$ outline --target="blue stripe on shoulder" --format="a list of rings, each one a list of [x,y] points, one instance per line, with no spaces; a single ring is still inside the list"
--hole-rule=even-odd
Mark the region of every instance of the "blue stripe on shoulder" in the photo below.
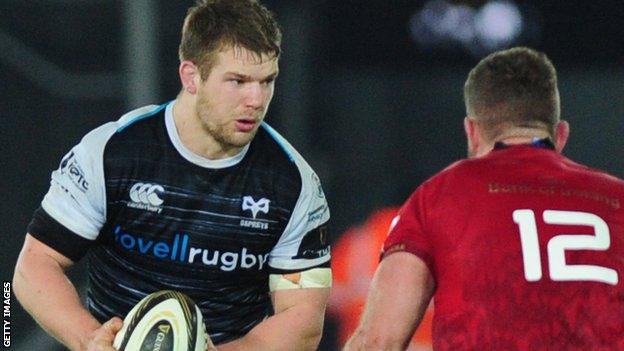
[[[116,133],[122,132],[123,130],[139,121],[153,116],[155,115],[165,108],[169,103],[166,103],[159,106],[154,110],[150,112],[136,116],[125,124],[117,129]]]
[[[279,135],[274,129],[264,122],[262,122],[261,126],[265,129],[270,136],[274,139],[287,155],[289,157],[290,161],[294,163],[295,161],[295,157],[285,144],[284,144]]]

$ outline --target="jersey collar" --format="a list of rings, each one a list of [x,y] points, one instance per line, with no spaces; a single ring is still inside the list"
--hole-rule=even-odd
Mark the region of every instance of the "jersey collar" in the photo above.
[[[173,105],[174,101],[172,101],[167,104],[165,111],[165,121],[167,132],[172,143],[181,156],[185,158],[187,161],[204,168],[218,169],[230,167],[239,163],[245,156],[249,148],[250,144],[248,144],[236,155],[226,158],[214,160],[205,158],[194,153],[185,147],[182,143],[173,118]]]
[[[526,145],[538,148],[543,148],[548,149],[555,150],[555,146],[551,140],[547,138],[542,139],[538,138],[533,138],[531,142],[532,143],[522,144],[506,144],[503,142],[496,142],[494,146],[495,151],[496,150],[504,149],[517,145]]]

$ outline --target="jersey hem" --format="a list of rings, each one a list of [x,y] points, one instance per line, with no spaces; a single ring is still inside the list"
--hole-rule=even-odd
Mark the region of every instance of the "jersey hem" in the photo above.
[[[321,265],[330,262],[332,256],[328,255],[316,259],[299,261],[279,260],[275,260],[269,263],[269,267],[274,269],[292,272],[295,271],[308,270],[306,269],[316,268]]]

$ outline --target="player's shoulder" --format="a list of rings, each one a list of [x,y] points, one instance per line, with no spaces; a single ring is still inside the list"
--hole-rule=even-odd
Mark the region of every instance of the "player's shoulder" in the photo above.
[[[432,176],[424,182],[422,183],[421,187],[430,187],[442,182],[448,181],[450,177],[451,178],[461,179],[463,177],[472,172],[475,167],[474,162],[471,162],[471,159],[464,159],[453,162],[446,167]]]
[[[297,179],[304,187],[311,184],[320,186],[320,182],[316,174],[313,169],[305,159],[288,140],[272,127],[265,122],[263,122],[257,135],[254,141],[259,152],[266,156],[271,158],[271,166],[279,169],[282,175]]]
[[[464,168],[464,159],[453,163],[448,166],[427,179],[421,183],[415,188],[407,199],[404,204],[403,209],[407,208],[418,207],[425,197],[434,195],[442,189],[444,189],[449,177],[453,177],[455,172]]]
[[[540,156],[532,159],[541,162],[533,162],[529,163],[524,158],[522,163],[517,163],[518,159],[490,153],[484,157],[462,159],[451,164],[433,176],[424,183],[428,186],[443,184],[447,187],[454,184],[459,184],[467,187],[471,180],[477,181],[493,175],[503,176],[507,175],[513,176],[519,164],[524,168],[529,167],[533,173],[546,172],[570,179],[575,179],[579,182],[595,186],[609,188],[619,192],[624,192],[624,180],[606,172],[574,161],[554,151],[539,149]]]
[[[114,134],[121,132],[140,121],[155,115],[163,109],[166,105],[148,105],[133,110],[126,113],[116,120],[108,122],[92,130],[83,137],[80,143],[81,146],[89,150],[102,148]]]
[[[425,197],[437,197],[442,193],[457,193],[458,191],[465,192],[471,190],[471,185],[483,178],[484,172],[488,173],[491,169],[482,164],[482,160],[475,158],[468,158],[455,161],[440,171],[431,176],[419,185],[412,193],[407,202],[420,201]]]
[[[590,180],[596,183],[604,185],[614,191],[624,192],[624,180],[603,170],[591,167],[574,161],[561,155],[561,162],[563,167],[569,172],[576,175],[581,178]]]
[[[166,108],[167,104],[160,105],[147,105],[133,110],[128,112],[123,115],[116,121],[114,123],[117,132],[121,132],[136,124],[141,121],[145,120],[150,117],[155,116]]]

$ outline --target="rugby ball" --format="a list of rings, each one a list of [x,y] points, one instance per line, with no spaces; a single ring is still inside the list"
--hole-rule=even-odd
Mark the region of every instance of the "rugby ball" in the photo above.
[[[137,304],[133,308],[124,319],[122,328],[116,335],[113,346],[116,350],[123,351],[205,351],[209,340],[206,334],[203,319],[201,312],[194,302],[185,294],[175,291],[165,290],[148,295]]]

